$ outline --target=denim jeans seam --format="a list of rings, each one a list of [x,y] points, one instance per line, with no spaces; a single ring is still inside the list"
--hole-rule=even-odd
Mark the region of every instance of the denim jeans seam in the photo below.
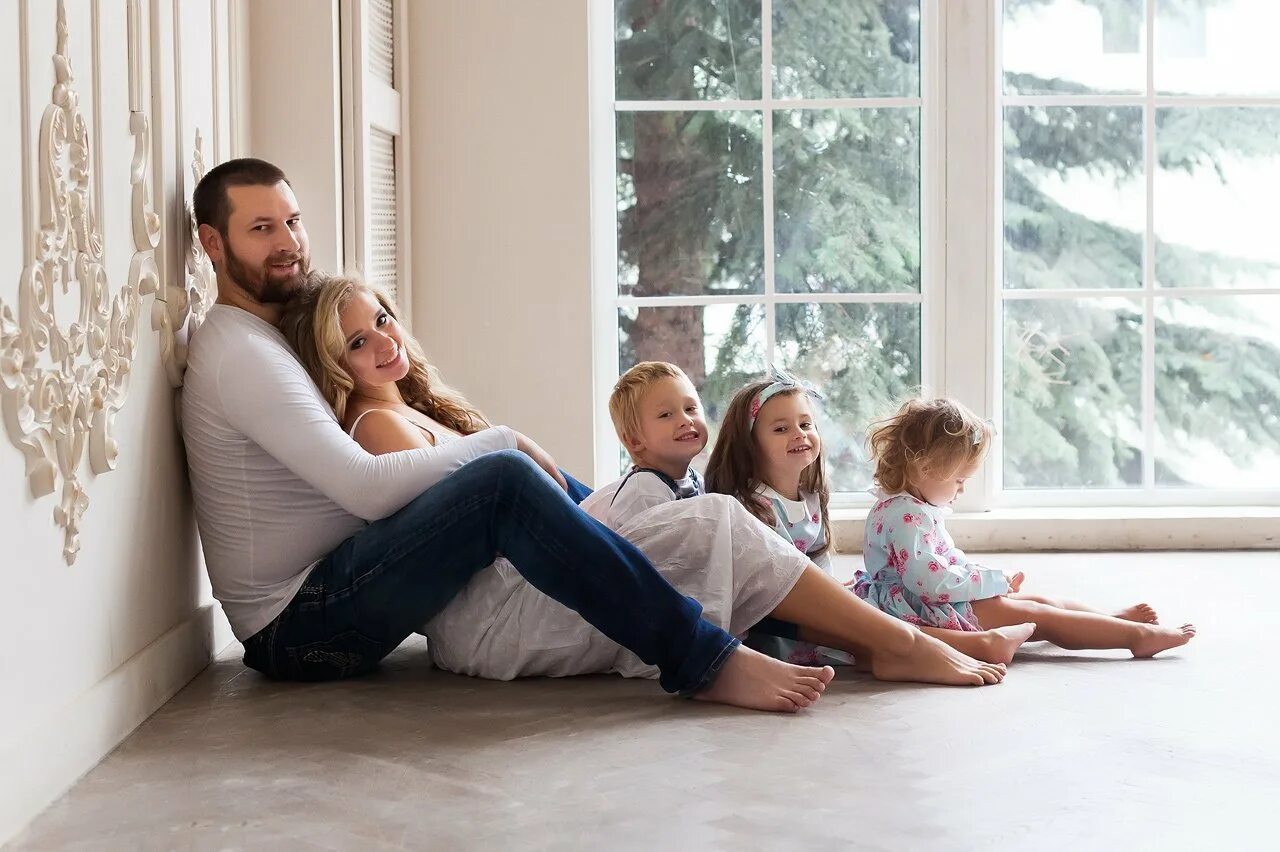
[[[694,686],[680,692],[680,696],[690,697],[710,685],[732,653],[736,651],[741,644],[741,640],[733,636],[728,644],[724,647],[701,675]]]

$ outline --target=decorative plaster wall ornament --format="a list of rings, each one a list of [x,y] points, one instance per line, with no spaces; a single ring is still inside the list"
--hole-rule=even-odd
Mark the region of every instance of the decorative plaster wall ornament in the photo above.
[[[168,377],[174,388],[181,386],[186,366],[188,341],[192,332],[201,324],[212,302],[213,282],[212,266],[200,243],[193,210],[187,205],[184,209],[187,220],[184,275],[181,284],[171,283],[164,288],[163,303],[157,300],[152,309],[152,327],[160,333],[162,360]],[[206,170],[204,161],[203,140],[200,130],[196,128],[191,166],[192,187],[198,185]]]
[[[147,120],[131,90],[130,128],[136,140],[130,172],[135,250],[125,285],[112,297],[103,262],[103,239],[94,212],[91,141],[80,108],[67,48],[68,36],[64,0],[57,7],[57,47],[54,56],[55,84],[41,120],[38,151],[38,234],[28,242],[26,265],[19,280],[17,311],[0,299],[0,393],[5,425],[12,441],[23,452],[32,493],[37,497],[52,493],[61,481],[62,489],[53,519],[65,531],[63,557],[72,565],[80,548],[78,529],[89,502],[78,472],[86,451],[95,474],[115,469],[118,446],[111,434],[113,416],[123,403],[136,348],[139,305],[143,294],[158,293],[159,278],[153,253],[160,240],[160,219],[151,208],[148,182],[149,138]],[[78,318],[66,326],[59,325],[55,313],[55,290],[69,295],[74,286],[79,294]],[[141,45],[136,43],[136,0],[130,1],[130,83],[137,81]]]

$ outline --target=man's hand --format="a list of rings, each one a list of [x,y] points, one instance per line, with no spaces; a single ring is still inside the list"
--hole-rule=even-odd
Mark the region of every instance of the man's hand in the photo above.
[[[568,492],[568,484],[560,472],[554,459],[540,446],[522,433],[516,431],[517,449],[527,455],[552,477],[562,489]]]

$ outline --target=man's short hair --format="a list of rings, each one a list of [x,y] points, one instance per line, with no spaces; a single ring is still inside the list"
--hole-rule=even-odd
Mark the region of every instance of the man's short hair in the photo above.
[[[273,186],[281,182],[291,186],[282,169],[268,162],[253,158],[239,158],[222,163],[205,174],[193,192],[193,210],[197,225],[211,225],[221,234],[226,234],[231,210],[227,189],[234,186]]]
[[[618,437],[625,445],[629,439],[639,436],[639,404],[646,390],[656,381],[663,378],[689,379],[681,368],[668,362],[646,361],[637,364],[625,372],[615,384],[608,403],[610,415]]]

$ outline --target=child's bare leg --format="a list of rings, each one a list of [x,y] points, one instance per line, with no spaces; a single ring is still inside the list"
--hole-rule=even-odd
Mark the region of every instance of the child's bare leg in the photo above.
[[[1068,650],[1125,648],[1136,657],[1150,657],[1162,651],[1185,644],[1196,635],[1192,624],[1174,628],[1132,622],[1101,614],[1058,608],[1034,601],[1003,596],[973,602],[974,613],[982,624],[997,626],[1034,621],[1037,625],[1031,640],[1045,640]]]
[[[996,683],[1004,677],[1004,665],[980,662],[953,649],[863,601],[829,575],[810,563],[786,597],[770,615],[793,623],[810,632],[800,635],[821,638],[821,644],[865,655],[870,653],[872,671],[879,679],[906,680],[954,685]]]
[[[1011,663],[1016,652],[1033,634],[1037,625],[1033,623],[1025,623],[1009,626],[999,627],[978,632],[953,630],[923,626],[918,627],[921,631],[970,656],[989,663]]]
[[[1102,611],[1078,602],[1035,594],[1018,593],[1010,593],[1007,597],[1019,600],[1028,600],[1061,609],[1092,613],[1111,616],[1128,621],[1153,624],[1158,622],[1157,614],[1148,604],[1140,603],[1113,613],[1106,613]]]

